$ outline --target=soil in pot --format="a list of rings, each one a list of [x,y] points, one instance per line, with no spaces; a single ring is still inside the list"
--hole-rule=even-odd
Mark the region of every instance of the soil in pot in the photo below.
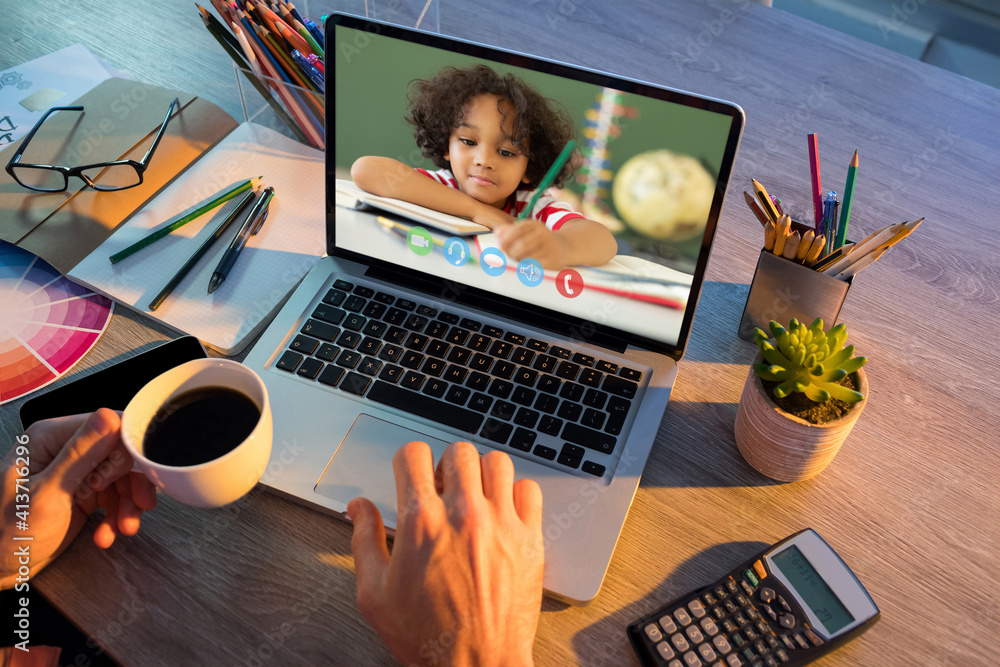
[[[761,377],[761,382],[768,396],[779,408],[788,413],[815,424],[821,424],[841,418],[851,410],[858,403],[851,403],[837,399],[832,399],[823,403],[815,403],[800,392],[794,392],[783,398],[777,398],[773,395],[773,391],[780,383],[765,380]],[[841,380],[838,384],[857,391],[860,384],[856,373],[852,373]]]

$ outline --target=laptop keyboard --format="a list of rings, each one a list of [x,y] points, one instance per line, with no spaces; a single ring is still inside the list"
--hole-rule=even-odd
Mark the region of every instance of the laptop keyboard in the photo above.
[[[278,369],[352,395],[433,421],[494,447],[504,449],[560,469],[604,478],[617,460],[632,407],[638,396],[643,372],[533,337],[446,311],[363,284],[337,279],[280,353],[274,365]]]

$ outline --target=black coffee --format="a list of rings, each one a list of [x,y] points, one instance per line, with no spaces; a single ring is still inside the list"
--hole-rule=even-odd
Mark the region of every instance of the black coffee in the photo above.
[[[235,390],[224,387],[203,387],[176,396],[159,409],[147,428],[143,441],[143,454],[154,462],[170,466],[193,466],[214,460],[236,448],[253,430],[260,418],[260,410],[250,398]]]

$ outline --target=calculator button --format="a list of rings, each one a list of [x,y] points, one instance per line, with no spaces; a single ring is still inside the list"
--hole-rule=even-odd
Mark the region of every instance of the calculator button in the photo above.
[[[702,663],[697,654],[692,651],[688,651],[683,655],[684,664],[690,667],[699,667],[704,664]]]
[[[752,628],[748,627],[743,629],[743,633],[748,641],[754,641],[758,636],[757,634]]]
[[[760,615],[754,607],[750,606],[744,610],[746,615],[751,621],[755,621],[759,619]]]
[[[783,627],[787,629],[792,629],[795,625],[795,617],[790,614],[783,614],[779,619],[779,624]]]
[[[776,650],[780,649],[780,644],[776,638],[771,634],[767,634],[766,637],[769,646],[772,650]]]
[[[659,656],[665,661],[669,661],[677,655],[668,642],[664,640],[658,643],[655,647]]]
[[[735,621],[740,627],[744,627],[748,625],[748,621],[743,614],[738,612],[734,616]],[[790,625],[786,627],[791,627]]]
[[[792,610],[788,603],[780,594],[777,598],[779,604],[784,611],[790,613]]]
[[[687,611],[683,608],[679,608],[673,611],[673,615],[677,622],[683,627],[691,624],[692,620],[690,616]]]
[[[769,653],[769,649],[763,640],[758,640],[754,643],[754,647],[759,654],[762,655]]]
[[[757,621],[755,625],[758,632],[762,635],[766,636],[770,639],[771,638],[769,632],[770,628],[762,621]]]
[[[710,645],[706,643],[701,643],[697,649],[698,653],[705,662],[712,662],[718,657],[716,653]]]
[[[746,579],[741,579],[740,584],[742,588],[748,596],[753,596],[753,588],[748,583]]]
[[[716,597],[721,600],[727,597],[727,594],[724,588],[720,586],[716,586],[713,591]]]
[[[752,587],[756,587],[760,582],[752,569],[747,569],[743,574],[744,581]]]
[[[712,637],[718,634],[719,632],[718,626],[716,624],[711,618],[705,618],[701,619],[700,624],[702,629],[708,637]]]
[[[680,659],[673,659],[668,663],[667,667],[684,667],[684,666]]]
[[[726,610],[729,614],[733,614],[738,611],[738,607],[734,604],[732,600],[726,600],[724,604]]]
[[[784,650],[779,648],[775,651],[775,655],[777,656],[781,663],[788,662],[789,658],[788,654]]]
[[[757,656],[756,655],[751,648],[748,647],[743,649],[742,653],[746,660],[752,663],[752,662],[756,660]]]
[[[648,638],[654,643],[662,641],[664,639],[662,634],[658,626],[654,623],[651,623],[645,626],[644,630]]]
[[[811,648],[809,644],[801,633],[796,633],[794,636],[795,641],[801,649],[806,649]]]
[[[716,604],[717,600],[713,594],[709,593],[705,593],[702,597],[706,605],[711,606]]]
[[[670,640],[673,645],[679,652],[683,652],[689,650],[690,646],[686,638],[680,633],[676,633],[670,637]]]
[[[729,619],[727,619],[722,622],[723,629],[728,633],[732,633],[736,632],[737,628],[735,624]]]
[[[779,663],[774,656],[769,654],[769,655],[764,656],[764,663],[765,667],[778,667]]]
[[[694,618],[699,619],[706,615],[706,609],[700,601],[696,599],[689,602],[687,606],[691,614]]]
[[[730,667],[742,667],[743,663],[737,655],[734,653],[726,656],[726,664]]]
[[[738,588],[734,580],[731,577],[726,583],[726,587],[730,594],[735,594],[738,592]]]
[[[685,630],[686,635],[691,642],[695,644],[698,644],[704,641],[704,636],[697,625],[689,625]]]
[[[659,619],[660,625],[665,633],[668,635],[672,634],[677,631],[677,627],[670,615],[665,615]]]
[[[819,646],[823,644],[823,640],[810,629],[807,629],[804,631],[806,636],[814,646]]]
[[[782,641],[788,649],[793,650],[797,647],[796,646],[790,637],[787,633],[779,636]]]
[[[738,648],[743,647],[746,643],[746,642],[742,635],[738,632],[733,632],[730,637],[733,644]]]
[[[777,621],[777,614],[770,605],[764,604],[763,608],[768,617],[773,621]]]
[[[765,579],[767,575],[767,572],[760,560],[756,560],[753,565],[753,568],[758,578],[761,580]]]
[[[721,621],[726,615],[724,611],[718,606],[714,606],[710,610],[712,614],[716,619]]]
[[[749,604],[749,600],[745,596],[741,595],[736,595],[734,599],[737,605],[741,607],[747,607]]]
[[[712,640],[712,642],[718,652],[723,655],[730,652],[732,648],[725,636],[721,635],[716,635]]]
[[[768,603],[772,602],[776,599],[776,595],[774,590],[768,587],[763,587],[759,592],[759,597],[763,602]]]

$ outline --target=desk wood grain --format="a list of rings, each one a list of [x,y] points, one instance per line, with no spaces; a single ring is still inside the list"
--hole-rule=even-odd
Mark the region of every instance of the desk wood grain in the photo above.
[[[629,621],[714,578],[761,547],[803,527],[813,526],[840,552],[868,587],[884,616],[872,630],[816,665],[993,665],[999,662],[996,590],[1000,589],[997,418],[1000,327],[997,203],[1000,192],[1000,91],[744,0],[606,3],[595,0],[523,0],[476,7],[472,2],[442,2],[442,32],[735,101],[745,109],[748,121],[691,340],[652,454],[600,596],[585,608],[545,601],[534,653],[539,665],[635,665],[623,628]],[[89,542],[89,531],[35,580],[35,587],[125,665],[379,665],[393,662],[355,606],[349,527],[265,492],[255,492],[231,506],[212,512],[183,507],[164,497],[139,534],[102,553]],[[831,467],[812,481],[775,484],[750,469],[736,451],[732,433],[737,404],[754,348],[735,335],[761,241],[759,227],[742,205],[741,192],[757,177],[795,213],[810,210],[806,133],[819,132],[825,185],[837,188],[855,148],[862,155],[851,228],[861,230],[924,216],[927,224],[855,280],[841,314],[860,353],[867,355],[871,396],[865,413]],[[187,4],[51,0],[43,7],[4,0],[0,69],[79,41],[140,80],[198,93],[239,115],[235,98],[222,99],[232,78],[227,60]],[[108,332],[75,373],[85,373],[168,335],[142,317],[118,311]],[[19,429],[15,402],[0,408],[4,452]]]

